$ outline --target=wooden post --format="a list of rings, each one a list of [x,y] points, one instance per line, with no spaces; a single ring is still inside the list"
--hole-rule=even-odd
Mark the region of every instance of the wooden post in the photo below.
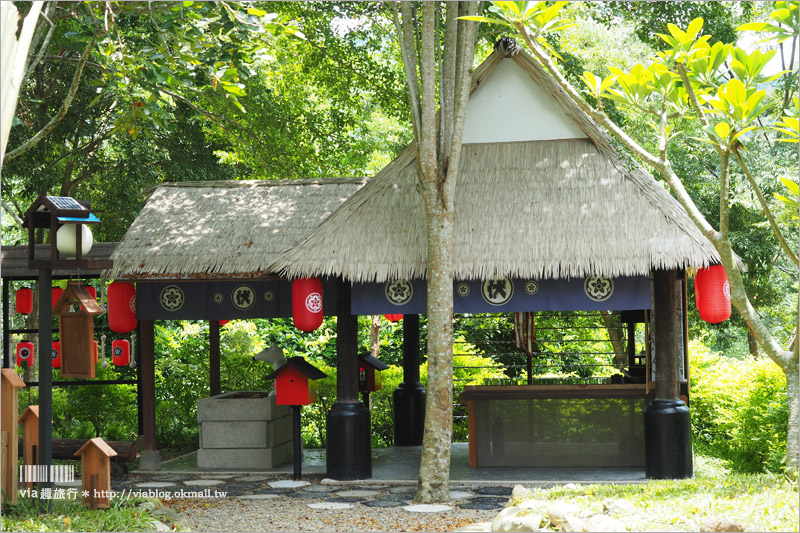
[[[16,504],[18,496],[18,469],[17,465],[18,457],[18,389],[26,385],[13,369],[3,368],[0,380],[0,426],[4,443],[3,448],[4,452],[2,466],[2,490],[5,495],[7,503]]]
[[[676,300],[679,296],[677,285],[676,270],[660,270],[654,272],[654,320],[655,324],[654,341],[656,372],[656,399],[679,399],[678,365],[679,361],[678,330],[678,318],[676,314]]]
[[[220,325],[218,320],[211,320],[209,323],[209,347],[210,357],[209,362],[210,366],[209,370],[210,392],[210,396],[216,396],[220,394]]]
[[[23,465],[36,465],[38,462],[36,455],[39,443],[39,405],[30,405],[19,418],[19,423],[23,425]],[[25,485],[26,488],[32,488],[33,483],[26,480]]]
[[[49,477],[52,464],[52,359],[51,355],[52,339],[52,270],[45,268],[39,270],[38,284],[39,292],[39,340],[38,344],[39,392],[39,427],[38,464],[46,473],[44,479],[38,482],[39,489],[52,487]],[[52,499],[39,499],[39,510],[52,512]],[[51,236],[56,233],[51,228]]]
[[[337,402],[351,403],[358,402],[358,343],[357,339],[358,317],[351,314],[351,292],[350,283],[340,282],[338,291],[337,308],[337,336],[336,340],[337,358]]]
[[[155,341],[153,320],[140,320],[141,332],[140,348],[141,352],[141,395],[143,436],[141,445],[142,453],[140,468],[148,470],[160,470],[160,455],[157,450],[156,425],[155,380],[154,355],[154,347]]]
[[[110,458],[118,454],[101,438],[92,438],[74,454],[81,456],[82,491],[88,491],[88,494],[84,493],[83,504],[94,509],[99,507],[110,508]]]

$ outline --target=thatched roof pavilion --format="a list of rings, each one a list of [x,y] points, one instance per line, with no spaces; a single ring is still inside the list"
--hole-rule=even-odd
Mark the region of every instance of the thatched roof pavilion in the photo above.
[[[572,101],[532,57],[522,51],[508,58],[502,50],[494,52],[475,70],[466,121],[456,202],[454,265],[456,279],[486,279],[505,276],[540,279],[580,277],[590,275],[615,276],[649,275],[651,269],[680,269],[720,262],[713,245],[700,233],[678,202],[644,169],[623,162],[606,134]],[[416,146],[411,145],[305,238],[279,257],[269,269],[291,277],[340,275],[353,282],[383,282],[395,279],[419,279],[425,276],[427,251],[424,204],[416,189]]]
[[[365,178],[334,178],[322,180],[240,181],[167,183],[157,187],[113,254],[114,266],[110,273],[111,277],[134,279],[212,279],[261,277],[270,274],[269,266],[278,256],[304,237],[365,183]]]

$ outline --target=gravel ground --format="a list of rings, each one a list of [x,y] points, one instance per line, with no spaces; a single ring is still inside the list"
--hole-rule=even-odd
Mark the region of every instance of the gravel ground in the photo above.
[[[490,521],[498,514],[497,510],[474,510],[460,509],[455,506],[449,511],[434,513],[412,513],[400,507],[388,508],[375,508],[356,503],[349,509],[322,510],[309,508],[306,504],[324,501],[319,499],[301,499],[282,496],[276,499],[264,500],[244,500],[233,498],[205,502],[182,500],[165,502],[182,516],[183,520],[195,531],[225,531],[238,532],[261,531],[314,531],[325,532],[348,531],[402,532],[427,531],[433,532],[450,531],[471,523]]]

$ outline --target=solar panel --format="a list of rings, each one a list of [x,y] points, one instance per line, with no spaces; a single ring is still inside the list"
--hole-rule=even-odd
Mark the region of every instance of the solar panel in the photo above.
[[[46,196],[47,200],[53,204],[57,209],[62,210],[70,210],[89,211],[72,197]]]

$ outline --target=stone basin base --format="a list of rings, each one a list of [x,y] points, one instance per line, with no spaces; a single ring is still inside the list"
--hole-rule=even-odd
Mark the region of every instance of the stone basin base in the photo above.
[[[200,446],[197,456],[197,465],[201,468],[245,469],[267,469],[292,461],[292,419],[290,406],[276,406],[275,397],[264,391],[238,391],[198,400],[197,416],[199,424]]]

